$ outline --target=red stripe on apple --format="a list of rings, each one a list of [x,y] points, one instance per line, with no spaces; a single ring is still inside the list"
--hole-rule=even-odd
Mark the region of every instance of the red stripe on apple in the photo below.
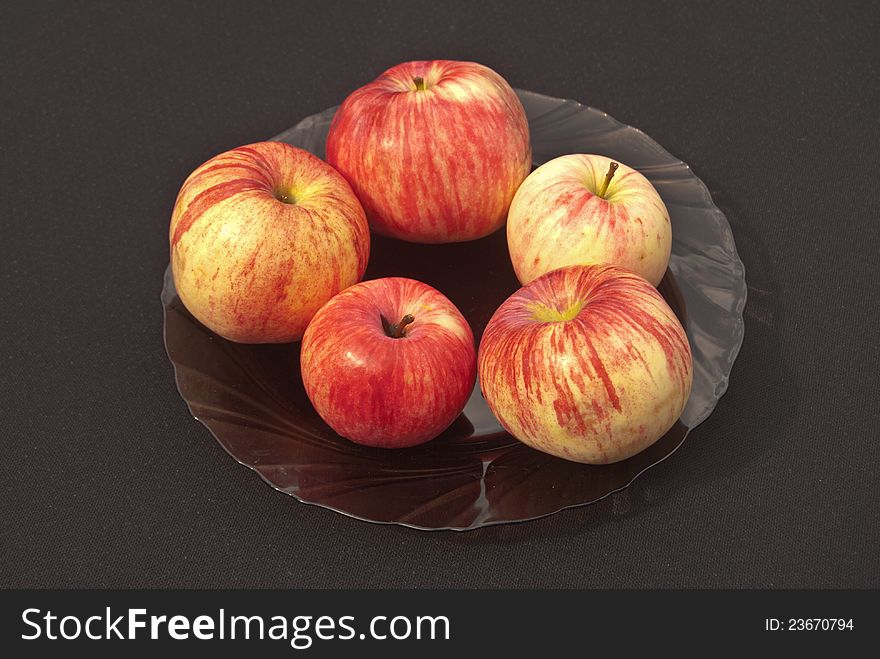
[[[479,350],[478,366],[481,388],[490,408],[509,433],[535,448],[574,461],[597,464],[616,462],[636,454],[661,437],[678,419],[689,396],[692,382],[692,357],[686,334],[672,310],[649,282],[630,271],[612,265],[578,265],[554,270],[534,280],[507,299],[497,310],[484,331]]]

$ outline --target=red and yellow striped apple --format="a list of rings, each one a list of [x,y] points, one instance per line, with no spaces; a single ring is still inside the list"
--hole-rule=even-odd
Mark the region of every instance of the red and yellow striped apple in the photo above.
[[[508,214],[507,235],[512,264],[521,283],[526,284],[547,272],[566,265],[592,263],[609,263],[632,270],[656,286],[663,278],[670,257],[672,234],[668,211],[658,193],[647,179],[636,170],[600,155],[572,154],[553,159],[532,172],[517,191]]]
[[[687,337],[676,316],[653,286],[639,275],[612,265],[567,266],[545,274],[516,292],[499,307],[485,329],[480,345],[478,365],[481,388],[489,406],[504,428],[518,439],[539,450],[576,462],[603,464],[624,460],[649,446],[669,430],[681,414],[690,393],[692,381],[692,359]]]
[[[175,204],[169,232],[172,270],[177,291],[186,308],[209,329],[234,342],[267,343],[299,340],[313,314],[336,293],[362,279],[369,255],[370,239],[365,213],[346,180],[327,163],[303,150],[279,142],[263,142],[240,147],[218,155],[197,168],[185,181]]]
[[[527,119],[521,103],[508,83],[494,71],[477,63],[438,60],[409,62],[397,65],[347,97],[334,116],[326,143],[327,160],[347,178],[364,206],[371,227],[380,234],[418,243],[446,243],[477,239],[496,231],[504,222],[513,195],[531,169],[531,152]]]
[[[428,441],[446,429],[462,411],[473,389],[476,376],[476,356],[471,328],[457,308],[440,291],[415,280],[395,277],[365,281],[341,292],[320,309],[306,330],[301,349],[301,372],[307,395],[318,413],[338,434],[360,444],[386,448],[408,447]]]

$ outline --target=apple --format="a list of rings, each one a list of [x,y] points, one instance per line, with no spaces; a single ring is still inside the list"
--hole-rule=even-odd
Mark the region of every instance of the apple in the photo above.
[[[301,348],[301,373],[306,392],[316,411],[333,430],[356,443],[377,447],[398,448],[417,445],[436,437],[458,417],[473,390],[476,376],[476,357],[472,330],[458,309],[439,291],[416,280],[393,277],[366,281],[348,288],[334,297],[321,308],[306,329]]]
[[[209,329],[232,341],[248,343],[273,343],[299,340],[312,316],[332,296],[363,278],[371,244],[365,213],[346,180],[328,164],[307,152],[279,142],[261,142],[233,149],[206,161],[185,180],[174,206],[169,232],[172,272],[179,297],[190,312]]]
[[[685,406],[692,386],[692,357],[686,334],[672,310],[648,280],[612,264],[566,266],[543,275],[517,291],[498,308],[485,329],[480,346],[478,365],[481,389],[490,408],[506,431],[531,447],[578,463],[603,464],[624,460],[651,445],[673,426]]]
[[[491,69],[478,63],[438,60],[408,62],[395,66],[347,97],[335,114],[326,141],[326,159],[346,177],[363,204],[371,226],[379,234],[417,243],[443,243],[473,240],[494,232],[504,223],[512,197],[531,169],[531,152],[527,119],[519,99],[505,80]]]
[[[552,159],[532,172],[517,191],[508,214],[507,235],[512,264],[521,283],[526,284],[547,272],[566,265],[590,263],[609,263],[632,270],[656,286],[664,276],[670,257],[672,234],[668,211],[656,190],[640,172],[601,155],[573,154]]]

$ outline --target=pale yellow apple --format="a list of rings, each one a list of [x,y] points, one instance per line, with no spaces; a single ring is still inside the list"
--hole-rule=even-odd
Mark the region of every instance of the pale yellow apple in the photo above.
[[[641,173],[623,164],[601,155],[574,154],[559,157],[544,164],[529,175],[516,192],[508,213],[507,234],[510,256],[518,278],[523,285],[554,269],[573,264],[608,263],[624,267],[640,275],[656,286],[664,276],[670,256],[672,236],[669,214],[657,191]]]

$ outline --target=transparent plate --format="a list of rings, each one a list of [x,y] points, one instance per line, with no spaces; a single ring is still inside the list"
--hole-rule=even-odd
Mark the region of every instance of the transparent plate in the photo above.
[[[727,219],[714,205],[705,185],[681,162],[637,129],[619,123],[605,113],[572,101],[517,91],[529,118],[535,166],[566,153],[601,153],[639,169],[656,187],[670,211],[674,236],[670,266],[659,289],[685,325],[694,355],[694,390],[678,423],[660,440],[640,454],[614,465],[590,466],[568,462],[531,449],[512,438],[499,425],[476,388],[463,413],[441,436],[422,446],[394,451],[362,447],[337,436],[314,412],[304,392],[299,372],[299,344],[245,345],[228,342],[205,328],[188,313],[176,294],[170,269],[166,271],[161,299],[165,310],[165,345],[175,369],[177,385],[193,416],[207,427],[230,456],[257,472],[269,485],[300,500],[371,522],[400,524],[421,529],[472,529],[487,525],[535,519],[571,507],[589,504],[626,487],[638,476],[673,453],[691,430],[708,416],[727,387],[729,373],[743,339],[744,273]],[[495,308],[519,287],[507,254],[504,229],[479,241],[449,245],[417,245],[374,236],[367,278],[404,275],[426,282],[446,294],[469,320],[478,341]],[[275,138],[323,156],[326,134],[335,108],[307,118]]]

